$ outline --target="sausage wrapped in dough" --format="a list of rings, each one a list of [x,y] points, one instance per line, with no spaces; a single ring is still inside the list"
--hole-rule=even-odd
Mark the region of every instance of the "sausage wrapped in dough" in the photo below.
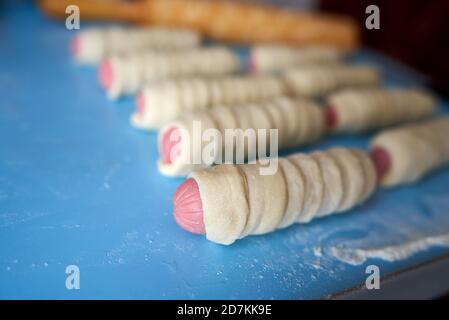
[[[140,52],[124,56],[114,56],[104,61],[100,68],[100,81],[108,93],[109,97],[114,98],[135,93],[146,85],[156,81],[183,77],[202,76],[210,77],[234,73],[240,70],[240,60],[236,53],[229,49],[222,47],[210,47],[212,48],[191,49],[165,53],[150,51]]]
[[[201,43],[201,36],[196,32],[188,30],[156,27],[132,28],[111,27],[109,28],[92,28],[78,33],[72,43],[72,52],[77,62],[81,64],[98,64],[105,58],[112,55],[117,55],[128,54],[142,50],[148,49],[157,50],[163,50],[184,49],[196,47]]]
[[[264,73],[280,71],[288,69],[292,67],[305,66],[318,64],[327,65],[331,65],[338,64],[342,58],[342,52],[335,49],[322,47],[309,47],[301,48],[267,45],[260,45],[252,48],[250,54],[250,67],[252,72],[257,73]]]
[[[224,165],[193,172],[190,177],[177,191],[174,198],[175,218],[182,227],[194,233],[205,233],[208,240],[221,244],[228,245],[248,235],[264,234],[297,222],[306,223],[315,218],[346,211],[365,201],[374,192],[376,185],[376,177],[375,168],[367,153],[357,149],[334,148],[324,152],[315,152],[311,154],[295,154],[285,158],[278,158],[278,170],[268,176],[260,173],[260,164]]]
[[[317,140],[324,134],[325,128],[323,111],[316,103],[303,99],[293,99],[283,97],[261,103],[248,104],[230,107],[215,107],[211,109],[183,114],[180,118],[168,124],[161,129],[159,135],[159,146],[161,158],[159,162],[159,168],[162,173],[169,176],[184,176],[196,169],[221,163],[238,161],[234,155],[241,155],[240,161],[253,158],[255,152],[259,153],[263,146],[265,155],[272,147],[280,149],[307,144]],[[278,129],[277,145],[269,146],[276,141],[270,141],[269,129]],[[259,129],[265,129],[266,135]]]
[[[401,184],[413,183],[428,173],[444,165],[449,164],[449,118],[440,118],[442,119],[433,120],[384,131],[378,134],[371,142],[372,156],[376,163],[377,170],[380,174],[380,183],[384,186],[393,186]]]
[[[348,88],[355,88],[370,87],[379,85],[381,79],[379,73],[373,68],[366,66],[314,66],[298,68],[285,72],[284,77],[290,92],[295,95],[309,97],[319,97],[327,95],[339,89]]]
[[[197,78],[193,78],[173,80],[169,80],[147,86],[141,92],[137,98],[137,112],[132,115],[131,121],[134,126],[144,129],[157,129],[181,115],[182,113],[194,110],[208,109],[215,105],[230,105],[241,104],[249,102],[255,102],[282,96],[285,92],[285,87],[283,82],[279,78],[268,76],[233,76],[213,79]]]
[[[423,119],[432,115],[436,108],[436,100],[428,93],[422,90],[410,89],[348,89],[331,95],[327,100],[327,104],[326,115],[328,127],[335,132],[361,132],[401,123]]]

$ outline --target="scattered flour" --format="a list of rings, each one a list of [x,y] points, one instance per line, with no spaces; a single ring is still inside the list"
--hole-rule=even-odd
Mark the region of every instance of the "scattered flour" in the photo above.
[[[321,257],[322,255],[322,248],[320,247],[314,247],[313,250],[315,256],[317,257]]]
[[[419,252],[435,246],[449,247],[449,233],[433,236],[419,238],[396,245],[389,246],[378,248],[356,249],[337,247],[332,247],[331,252],[333,256],[342,261],[352,265],[359,265],[364,263],[368,258],[376,258],[391,262],[393,261],[406,259]]]

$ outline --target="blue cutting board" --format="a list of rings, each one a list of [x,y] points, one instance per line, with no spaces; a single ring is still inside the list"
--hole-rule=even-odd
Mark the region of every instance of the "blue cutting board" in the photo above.
[[[364,282],[366,264],[377,264],[382,276],[433,259],[449,252],[447,248],[431,248],[399,263],[372,259],[359,266],[350,265],[335,258],[329,249],[335,246],[367,248],[392,245],[418,237],[449,232],[449,169],[441,170],[414,186],[380,191],[364,205],[345,214],[317,220],[307,225],[298,225],[266,235],[248,237],[228,247],[209,242],[204,237],[189,234],[177,226],[172,216],[172,195],[182,180],[164,178],[157,171],[157,134],[138,131],[129,126],[129,117],[134,107],[132,98],[111,103],[99,87],[95,69],[76,67],[69,54],[69,42],[74,33],[65,29],[64,22],[47,20],[33,5],[22,3],[13,7],[4,4],[0,20],[0,298],[218,298],[273,299],[322,298]],[[415,73],[387,58],[369,51],[361,51],[352,60],[377,65],[386,77],[386,86],[418,85],[422,80]],[[367,147],[370,135],[355,137],[332,137],[315,146],[320,149],[336,145]],[[80,290],[66,289],[66,266],[74,264],[80,268]],[[444,112],[448,102],[441,101],[440,111]]]

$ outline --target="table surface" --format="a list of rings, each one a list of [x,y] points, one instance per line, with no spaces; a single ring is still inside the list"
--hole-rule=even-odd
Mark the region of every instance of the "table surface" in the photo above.
[[[228,247],[209,242],[203,237],[190,234],[179,228],[172,217],[172,195],[182,180],[162,177],[157,170],[156,134],[134,130],[129,123],[129,116],[134,107],[132,99],[124,99],[118,102],[110,102],[97,84],[96,70],[76,66],[69,56],[69,41],[75,32],[65,29],[64,22],[49,20],[30,4],[21,4],[12,8],[7,5],[0,16],[0,298],[194,298],[254,298],[277,299],[323,298],[366,281],[365,267],[369,264],[378,265],[383,276],[449,253],[448,248],[433,247],[404,260],[394,262],[372,259],[356,266],[338,260],[332,253],[331,247],[370,248],[389,246],[426,236],[448,233],[449,227],[449,169],[441,170],[416,185],[380,191],[365,204],[345,214],[314,221],[307,225],[296,225],[284,230],[261,236],[250,236]],[[414,72],[383,56],[364,50],[351,59],[375,65],[384,73],[386,86],[412,86],[423,82]],[[321,149],[336,145],[367,147],[370,135],[354,137],[332,137],[313,147]],[[68,290],[65,285],[66,277],[65,269],[69,265],[77,265],[80,270],[80,290]],[[441,101],[440,112],[444,113],[448,103]]]

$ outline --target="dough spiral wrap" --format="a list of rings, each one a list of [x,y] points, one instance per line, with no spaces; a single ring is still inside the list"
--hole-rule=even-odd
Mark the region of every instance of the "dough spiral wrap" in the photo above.
[[[317,64],[330,65],[336,64],[340,62],[342,58],[342,53],[336,49],[320,47],[314,47],[298,48],[282,46],[264,45],[259,45],[252,48],[250,55],[253,72],[265,73],[285,70],[291,67]]]
[[[427,121],[417,124],[409,125],[385,131],[380,133],[374,137],[371,143],[372,150],[384,150],[389,156],[389,167],[379,182],[384,186],[393,186],[401,184],[413,183],[428,173],[444,165],[449,164],[449,118],[442,118],[440,119]]]
[[[172,163],[165,163],[162,158],[159,162],[159,170],[164,174],[170,176],[184,176],[196,169],[203,167],[208,167],[215,163],[223,163],[229,151],[243,150],[245,160],[248,156],[248,150],[256,151],[260,144],[258,129],[265,129],[267,134],[266,140],[267,144],[266,151],[269,151],[269,129],[278,129],[278,145],[280,149],[307,144],[317,140],[325,133],[325,123],[322,109],[314,102],[304,99],[294,99],[282,97],[257,104],[246,104],[232,107],[218,106],[208,110],[186,113],[176,120],[163,127],[159,133],[159,146],[160,154],[164,153],[163,142],[166,135],[170,135],[173,128],[182,129],[180,146],[183,151]],[[194,164],[194,157],[201,155],[206,146],[210,145],[211,141],[202,141],[202,143],[195,143],[194,124],[200,121],[201,125],[201,135],[208,129],[213,129],[217,136],[218,145],[214,145],[215,157],[208,163],[203,162]],[[255,130],[255,139],[250,141],[245,133],[247,129]],[[232,157],[235,161],[235,151]]]
[[[284,158],[278,158],[278,169],[273,175],[261,175],[259,171],[261,164],[230,165],[228,164],[194,172],[189,176],[197,182],[201,196],[205,227],[207,238],[214,242],[227,245],[248,235],[264,234],[297,222],[306,223],[314,218],[348,210],[366,200],[375,191],[376,181],[375,168],[369,157],[364,151],[356,149],[332,148],[325,152],[315,152],[308,155],[300,153]]]
[[[113,68],[116,80],[107,90],[110,98],[116,98],[122,95],[134,94],[146,84],[152,83],[156,81],[176,78],[198,76],[210,77],[234,73],[240,70],[240,60],[236,53],[229,49],[222,47],[207,48],[186,50],[165,53],[151,52],[141,52],[126,56],[115,56],[107,61]]]
[[[336,132],[360,132],[392,125],[403,122],[414,121],[422,119],[431,116],[436,108],[436,100],[428,93],[422,90],[404,89],[363,89],[357,90],[349,89],[331,95],[327,100],[328,107],[332,108],[336,115],[336,122],[332,130]]]
[[[142,99],[144,105],[139,112],[134,114],[131,119],[132,122],[135,126],[146,129],[156,129],[175,119],[183,113],[188,111],[206,109],[210,108],[215,105],[229,105],[242,104],[248,102],[255,102],[282,96],[285,92],[285,87],[283,82],[279,79],[275,77],[265,76],[260,77],[242,76],[227,77],[212,79],[194,78],[171,80],[153,84],[148,86],[142,90],[138,99]]]
[[[98,64],[106,57],[112,55],[120,55],[134,52],[145,49],[163,50],[182,49],[192,48],[198,46],[201,41],[200,35],[196,32],[190,30],[156,27],[111,27],[107,28],[93,28],[79,32],[75,38],[74,43],[80,47],[73,48],[75,59],[82,64]]]
[[[285,72],[284,77],[290,92],[294,95],[309,97],[320,97],[331,93],[339,89],[351,87],[366,87],[379,85],[380,81],[380,75],[376,70],[370,67],[358,65],[360,66],[314,66],[298,68]]]

